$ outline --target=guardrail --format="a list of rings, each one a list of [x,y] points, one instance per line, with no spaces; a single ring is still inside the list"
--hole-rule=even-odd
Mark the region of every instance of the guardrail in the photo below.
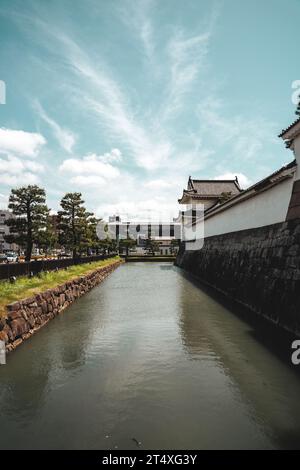
[[[62,269],[70,266],[98,261],[110,258],[116,256],[116,253],[105,255],[98,255],[73,259],[74,258],[69,258],[46,260],[40,260],[28,262],[0,264],[0,280],[8,279],[14,276],[16,277],[21,276],[27,276],[31,273],[35,275],[43,271],[52,271],[58,269]]]

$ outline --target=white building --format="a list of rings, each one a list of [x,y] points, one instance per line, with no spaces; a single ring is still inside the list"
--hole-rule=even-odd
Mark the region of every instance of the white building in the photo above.
[[[236,190],[224,201],[221,196],[219,188],[219,200],[217,195],[206,194],[207,188],[213,192],[212,188],[216,187],[216,181],[196,180],[189,178],[188,189],[183,191],[183,195],[179,201],[182,204],[195,204],[199,202],[205,205],[204,219],[197,221],[199,223],[204,223],[204,236],[207,237],[279,223],[300,217],[300,117],[278,136],[286,141],[287,147],[293,151],[295,159],[289,163],[257,183],[245,190],[240,189],[236,180]],[[224,188],[227,183],[233,188],[233,181],[224,182]],[[195,188],[194,181],[198,182]]]
[[[152,239],[156,242],[158,246],[158,250],[157,252],[161,255],[172,255],[177,254],[179,248],[178,246],[174,246],[173,241],[174,243],[175,238],[170,236],[170,237],[165,236],[163,237],[153,237]]]
[[[18,245],[14,244],[7,243],[5,240],[5,236],[9,234],[10,232],[9,228],[6,224],[6,221],[11,218],[14,217],[11,211],[7,210],[0,210],[0,252],[15,251],[19,250],[18,249]]]

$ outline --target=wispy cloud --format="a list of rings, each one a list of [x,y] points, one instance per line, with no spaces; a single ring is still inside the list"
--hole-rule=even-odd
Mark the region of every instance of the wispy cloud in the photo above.
[[[163,120],[165,120],[176,117],[178,112],[182,107],[185,95],[189,92],[191,88],[198,76],[200,70],[204,65],[204,60],[207,54],[209,42],[211,35],[210,31],[202,34],[189,37],[186,37],[183,31],[179,29],[170,40],[167,48],[170,61],[170,82],[167,93],[167,98],[164,107]]]
[[[112,211],[118,206],[126,207],[136,214],[146,208],[159,209],[174,206],[188,175],[203,177],[239,175],[243,185],[248,185],[248,179],[254,180],[262,170],[261,154],[266,147],[273,149],[272,136],[276,134],[273,125],[261,117],[244,113],[236,114],[230,103],[220,101],[213,82],[214,78],[210,71],[210,49],[215,37],[220,2],[213,3],[197,18],[190,19],[189,14],[172,14],[169,6],[161,8],[161,2],[153,0],[115,2],[113,7],[105,8],[101,2],[86,0],[89,6],[82,9],[83,15],[88,13],[90,34],[77,23],[76,15],[69,17],[68,10],[61,6],[59,18],[56,10],[38,2],[27,0],[26,9],[13,12],[13,18],[27,35],[33,46],[30,51],[35,51],[34,42],[43,53],[43,61],[38,53],[31,61],[52,85],[46,93],[41,91],[34,110],[49,127],[62,148],[70,154],[63,162],[61,154],[55,155],[49,166],[55,177],[55,189],[62,192],[70,184],[72,189],[82,187],[98,211]],[[19,135],[12,136],[2,147],[5,155],[23,156],[36,156],[45,144],[44,136],[39,137],[35,145],[20,145]],[[60,97],[63,92],[65,106],[59,118],[46,102],[51,96]],[[103,31],[92,19],[104,14]],[[40,173],[28,167],[21,170],[37,177]],[[123,191],[104,191],[109,183]],[[68,116],[72,114],[72,125],[68,124]],[[246,169],[252,174],[246,178]],[[112,28],[106,30],[110,20]],[[94,191],[98,186],[104,190]],[[21,175],[15,171],[12,176]]]
[[[270,165],[277,165],[273,154],[264,152],[265,148],[274,148],[279,147],[280,143],[276,137],[277,124],[260,116],[254,116],[228,115],[227,110],[228,106],[221,100],[212,95],[208,97],[199,104],[197,113],[199,125],[199,133],[209,141],[213,141],[216,155],[220,154],[221,158],[216,166],[222,173],[233,173],[232,169],[235,167],[238,174],[242,166],[251,161],[252,175],[256,178],[262,177],[264,173],[270,172]],[[244,181],[245,185],[249,185],[250,179],[246,179],[242,177]]]
[[[119,16],[121,20],[128,28],[129,32],[134,34],[142,46],[144,54],[144,60],[149,62],[150,65],[156,67],[157,65],[155,58],[155,51],[156,47],[155,40],[155,33],[152,18],[153,13],[156,3],[154,0],[139,0],[134,2],[130,1],[122,2],[121,7],[119,7]]]
[[[43,119],[50,127],[55,137],[63,149],[70,153],[72,152],[74,146],[76,141],[76,135],[69,130],[63,128],[53,119],[48,115],[38,100],[35,100],[33,106],[39,115],[41,119]]]
[[[97,61],[93,60],[89,52],[78,44],[70,35],[45,22],[42,18],[35,16],[32,20],[43,33],[45,37],[51,38],[46,43],[47,47],[62,55],[63,61],[80,81],[80,86],[74,91],[72,86],[72,98],[77,93],[77,103],[86,111],[88,110],[98,117],[98,125],[105,129],[112,140],[116,140],[123,143],[128,150],[128,155],[132,155],[137,165],[148,171],[176,167],[177,162],[181,165],[179,155],[181,151],[175,147],[172,132],[164,122],[168,115],[174,115],[175,110],[179,108],[181,99],[196,76],[199,66],[198,62],[201,58],[200,49],[205,49],[208,38],[207,33],[190,38],[180,34],[171,40],[168,47],[171,59],[171,86],[167,80],[167,91],[162,94],[168,97],[164,105],[164,111],[155,109],[149,117],[148,109],[141,115],[137,112],[128,96],[128,90],[121,86],[101,58],[97,57]],[[62,130],[40,107],[40,115],[53,129],[65,148],[70,150],[73,143],[72,136]],[[154,52],[153,43],[152,22],[143,16],[140,32],[140,38],[148,52]],[[187,142],[186,155],[194,155],[195,149]]]

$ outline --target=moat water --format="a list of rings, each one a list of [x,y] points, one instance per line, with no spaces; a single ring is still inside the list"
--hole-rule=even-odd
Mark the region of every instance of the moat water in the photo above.
[[[272,337],[265,340],[247,320],[233,312],[198,286],[178,269],[167,263],[129,263],[117,269],[104,282],[78,301],[7,357],[7,365],[0,367],[0,449],[136,449],[139,443],[140,449],[295,448],[300,447],[300,376],[274,348]]]

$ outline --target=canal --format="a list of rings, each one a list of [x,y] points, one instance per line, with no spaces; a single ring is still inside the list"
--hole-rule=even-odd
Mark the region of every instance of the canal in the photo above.
[[[0,368],[0,449],[136,449],[140,449],[293,448],[300,446],[300,377],[262,340],[253,327],[242,317],[234,313],[198,286],[178,269],[167,263],[129,263],[120,267],[100,285],[78,301],[8,357],[7,365]]]

